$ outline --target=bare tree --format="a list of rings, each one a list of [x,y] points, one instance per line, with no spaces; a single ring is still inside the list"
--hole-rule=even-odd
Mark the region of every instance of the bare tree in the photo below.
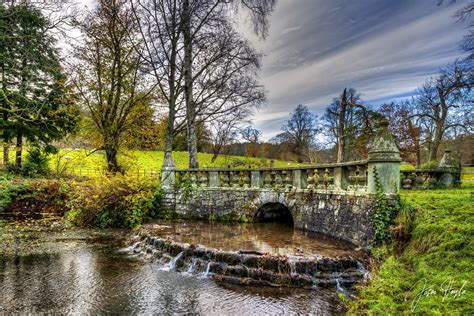
[[[212,135],[211,139],[212,145],[211,149],[213,154],[211,160],[212,164],[222,152],[225,147],[232,144],[237,138],[239,130],[238,125],[238,120],[214,120],[209,125]]]
[[[346,87],[340,97],[334,99],[331,105],[327,108],[323,119],[327,132],[326,137],[337,146],[336,162],[341,162],[345,161],[349,158],[354,159],[354,148],[357,138],[366,133],[371,134],[372,129],[369,118],[369,110],[363,105],[359,94],[352,88],[348,89]],[[351,146],[351,152],[347,150],[348,146]]]
[[[189,163],[190,168],[198,168],[196,140],[195,130],[199,104],[193,99],[194,93],[194,81],[201,76],[194,76],[193,71],[200,73],[209,72],[207,68],[215,68],[212,58],[207,62],[199,64],[196,70],[196,62],[194,62],[195,48],[203,43],[198,43],[208,36],[202,36],[202,33],[207,34],[213,31],[219,31],[223,26],[230,31],[233,31],[228,20],[227,10],[230,3],[237,9],[239,4],[243,7],[247,9],[251,16],[253,26],[256,34],[262,37],[266,36],[268,32],[268,16],[273,10],[277,0],[251,0],[231,1],[204,1],[196,0],[191,2],[188,0],[183,0],[183,30],[184,52],[184,67],[185,95],[187,119]],[[222,65],[222,56],[214,61]],[[228,60],[226,65],[230,65],[233,62]],[[237,35],[234,30],[234,37]],[[247,42],[245,46],[249,46]]]
[[[183,92],[183,49],[182,40],[181,1],[175,0],[139,0],[131,2],[132,11],[137,22],[139,33],[143,43],[143,48],[138,52],[145,64],[145,71],[156,83],[162,97],[161,104],[164,104],[167,112],[167,128],[164,151],[165,151],[163,167],[169,167],[174,166],[172,155],[173,145],[173,138],[176,132],[175,121],[176,123],[176,114],[183,102],[182,98]]]
[[[419,95],[417,99],[417,112],[416,116],[424,119],[427,125],[427,140],[429,152],[429,160],[436,160],[439,147],[444,137],[457,130],[462,130],[468,133],[472,133],[474,124],[473,115],[474,104],[472,92],[474,80],[474,75],[472,61],[457,61],[442,70],[438,77],[429,79],[419,91]]]
[[[316,136],[320,129],[318,125],[318,118],[315,114],[311,113],[307,107],[300,104],[295,109],[290,118],[282,128],[283,133],[277,135],[276,137],[280,143],[285,143],[290,147],[291,151],[299,157],[298,160],[306,159],[308,161],[312,160],[311,150],[315,148],[316,144]]]
[[[169,113],[169,139],[186,128],[188,137],[189,166],[193,168],[198,167],[197,154],[196,125],[204,122],[209,123],[216,120],[227,120],[244,109],[247,114],[249,109],[262,103],[265,97],[263,88],[253,77],[258,69],[260,57],[232,26],[226,3],[219,1],[197,1],[177,0],[173,1],[157,0],[132,1],[133,10],[138,21],[146,49],[141,53],[167,101]],[[166,155],[171,157],[171,146],[167,146]]]
[[[125,1],[117,0],[100,0],[96,9],[88,14],[78,25],[84,35],[84,44],[76,49],[76,55],[78,62],[75,66],[76,75],[74,82],[81,99],[102,138],[102,147],[106,153],[108,170],[114,172],[119,171],[117,156],[121,137],[125,131],[133,125],[129,118],[132,111],[143,99],[148,97],[151,90],[145,91],[140,79],[139,72],[141,61],[140,56],[136,54],[141,44],[129,35],[136,33],[136,25],[135,20]]]

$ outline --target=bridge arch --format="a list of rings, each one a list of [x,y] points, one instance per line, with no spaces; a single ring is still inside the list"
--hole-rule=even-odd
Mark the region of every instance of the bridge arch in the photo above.
[[[256,219],[261,222],[278,222],[286,224],[290,226],[294,227],[294,222],[293,215],[289,208],[285,204],[278,202],[266,202],[260,206],[255,214]]]

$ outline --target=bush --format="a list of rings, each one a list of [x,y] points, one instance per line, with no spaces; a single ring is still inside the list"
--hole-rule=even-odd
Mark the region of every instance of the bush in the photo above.
[[[49,163],[49,159],[47,155],[37,148],[33,148],[27,152],[25,161],[21,167],[20,171],[23,176],[30,177],[34,177],[39,176],[46,175],[50,173]]]
[[[64,214],[68,188],[65,183],[57,180],[43,179],[32,179],[10,178],[5,176],[0,179],[0,211],[6,211],[14,213],[49,213]]]
[[[438,169],[439,163],[440,162],[436,160],[432,160],[424,163],[420,165],[419,169]]]
[[[72,196],[68,203],[69,210],[67,214],[67,220],[76,225],[89,227],[94,226],[103,228],[110,227],[123,227],[132,228],[143,223],[150,218],[157,218],[157,211],[162,192],[149,180],[119,175],[112,177],[100,177],[73,184],[73,189]]]

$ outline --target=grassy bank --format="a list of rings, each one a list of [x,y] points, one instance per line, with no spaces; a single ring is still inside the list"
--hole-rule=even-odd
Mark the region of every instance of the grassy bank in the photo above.
[[[474,247],[473,243],[474,225],[474,185],[468,184],[459,189],[416,191],[402,191],[402,200],[415,208],[415,227],[411,234],[411,239],[403,250],[399,253],[397,244],[374,249],[374,253],[380,256],[380,264],[372,274],[374,277],[369,286],[361,288],[359,297],[354,301],[349,303],[349,314],[449,314],[470,315],[474,314]]]

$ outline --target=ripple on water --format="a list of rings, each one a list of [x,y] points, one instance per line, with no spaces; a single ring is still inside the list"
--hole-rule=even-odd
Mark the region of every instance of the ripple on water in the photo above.
[[[237,314],[241,315],[254,314],[309,313],[328,314],[337,310],[335,293],[327,291],[310,291],[291,289],[241,287],[228,284],[217,283],[208,278],[201,279],[197,276],[171,271],[159,271],[159,265],[130,258],[114,244],[79,243],[76,250],[56,253],[24,256],[4,256],[0,258],[0,313],[8,312],[92,314],[97,313],[129,314],[198,313],[209,315]]]

